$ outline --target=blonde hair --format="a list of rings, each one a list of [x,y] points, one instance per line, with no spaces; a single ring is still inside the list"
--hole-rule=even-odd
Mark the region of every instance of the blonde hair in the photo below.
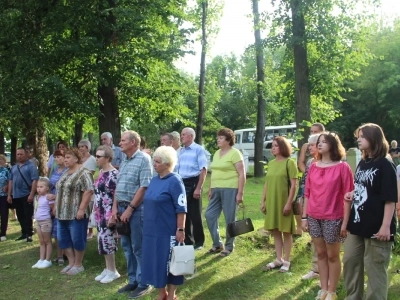
[[[157,157],[161,159],[161,163],[168,166],[168,170],[172,172],[177,162],[177,155],[176,151],[173,147],[169,146],[161,146],[156,149],[156,150],[153,155],[153,159]]]
[[[49,190],[51,189],[51,183],[49,179],[50,178],[44,177],[39,177],[38,182],[42,182],[46,184]]]

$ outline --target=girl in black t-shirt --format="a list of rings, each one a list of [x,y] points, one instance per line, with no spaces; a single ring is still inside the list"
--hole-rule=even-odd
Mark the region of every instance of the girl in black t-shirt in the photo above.
[[[387,271],[390,259],[391,249],[395,231],[395,207],[397,200],[397,194],[396,173],[394,165],[388,157],[388,151],[389,147],[381,127],[375,124],[369,123],[358,128],[355,132],[359,148],[362,152],[362,159],[356,168],[354,179],[355,191],[345,194],[345,199],[351,206],[351,212],[347,225],[347,229],[350,233],[345,241],[344,256],[344,282],[347,292],[346,300],[363,299],[364,291],[364,267],[368,278],[366,299],[387,299],[388,289],[388,276]]]

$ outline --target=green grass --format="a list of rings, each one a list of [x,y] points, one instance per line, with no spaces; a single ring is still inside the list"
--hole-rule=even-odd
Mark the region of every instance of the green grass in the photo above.
[[[211,239],[205,226],[206,238],[205,250],[196,252],[197,276],[178,288],[178,299],[212,300],[259,299],[314,299],[319,288],[317,280],[304,282],[299,278],[309,270],[311,258],[311,254],[307,246],[308,236],[304,235],[296,241],[293,248],[290,272],[285,274],[278,271],[262,272],[259,268],[274,259],[274,251],[273,240],[261,236],[258,231],[263,225],[263,216],[258,210],[263,181],[251,177],[247,182],[245,194],[246,216],[252,218],[256,231],[237,238],[235,251],[229,256],[221,259],[218,255],[208,255],[204,253],[211,247]],[[43,270],[31,269],[32,265],[38,260],[38,243],[36,235],[32,244],[12,241],[19,236],[19,227],[17,222],[10,222],[10,228],[8,232],[8,241],[0,243],[0,299],[126,299],[126,295],[117,295],[116,290],[125,283],[127,279],[124,256],[121,248],[117,251],[116,259],[121,278],[109,284],[101,284],[94,281],[94,277],[104,268],[104,258],[97,253],[96,240],[89,241],[84,261],[85,272],[71,277],[59,274],[61,267],[55,266]],[[389,270],[390,274],[389,299],[397,299],[400,292],[400,276],[393,272],[400,267],[400,257],[393,255]],[[345,298],[342,280],[339,285],[339,299]],[[142,298],[148,300],[156,298],[156,290],[149,296]],[[207,186],[203,195],[204,209],[207,205],[206,194]],[[223,216],[220,220],[221,232],[225,231]]]

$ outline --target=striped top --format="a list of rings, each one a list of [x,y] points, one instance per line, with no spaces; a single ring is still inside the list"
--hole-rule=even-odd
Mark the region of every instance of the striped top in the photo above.
[[[178,163],[176,169],[179,174],[184,179],[198,176],[203,168],[207,169],[207,160],[206,156],[205,149],[197,143],[193,142],[192,144],[187,147],[182,147],[179,153]]]

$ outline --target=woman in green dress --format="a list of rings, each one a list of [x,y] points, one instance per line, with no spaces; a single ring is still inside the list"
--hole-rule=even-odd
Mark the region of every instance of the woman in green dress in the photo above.
[[[292,204],[295,194],[297,183],[297,168],[296,164],[290,157],[292,148],[288,140],[284,137],[278,136],[273,139],[271,151],[275,158],[269,162],[267,175],[260,206],[260,210],[265,214],[265,218],[264,229],[270,231],[274,237],[275,245],[276,257],[275,261],[269,263],[262,268],[265,271],[277,268],[282,272],[287,272],[290,267],[290,254],[293,241],[292,236],[296,231],[294,216],[292,210]]]

